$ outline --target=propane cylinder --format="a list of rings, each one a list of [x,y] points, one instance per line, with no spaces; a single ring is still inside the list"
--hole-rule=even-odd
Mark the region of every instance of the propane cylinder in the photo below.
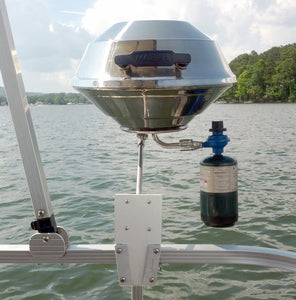
[[[200,194],[201,218],[207,226],[216,227],[226,227],[233,226],[238,219],[238,203],[237,180],[238,171],[237,162],[234,158],[222,155],[223,147],[228,143],[229,139],[223,132],[225,129],[222,121],[212,122],[212,129],[210,129],[213,133],[203,145],[203,147],[212,147],[213,149],[214,155],[207,157],[200,162]]]

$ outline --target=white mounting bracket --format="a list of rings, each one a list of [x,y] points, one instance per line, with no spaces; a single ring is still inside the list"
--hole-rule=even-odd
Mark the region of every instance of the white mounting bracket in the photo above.
[[[116,244],[115,249],[119,281],[121,285],[140,286],[155,284],[159,264],[161,237],[161,220],[162,197],[160,194],[121,194],[115,196],[115,240]]]
[[[154,285],[157,277],[157,272],[159,268],[160,257],[160,253],[161,245],[159,244],[149,244],[147,248],[146,262],[144,271],[143,282],[143,286],[149,286]]]

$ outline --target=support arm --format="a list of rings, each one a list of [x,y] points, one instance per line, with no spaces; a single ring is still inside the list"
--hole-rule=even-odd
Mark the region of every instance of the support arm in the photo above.
[[[21,73],[19,66],[9,21],[5,5],[4,0],[0,0],[0,68],[8,102],[12,118],[14,125],[23,163],[37,221],[32,223],[32,227],[40,232],[56,232],[57,228],[53,213],[46,181],[35,134],[31,117],[30,110],[26,95]]]

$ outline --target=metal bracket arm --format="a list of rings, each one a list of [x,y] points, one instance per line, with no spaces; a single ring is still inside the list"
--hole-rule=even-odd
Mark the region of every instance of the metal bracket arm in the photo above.
[[[32,120],[23,82],[21,72],[19,66],[10,25],[4,1],[0,0],[0,68],[8,102],[19,146],[31,197],[37,221],[42,218],[46,224],[50,223],[50,231],[57,231],[55,223],[47,185],[38,147]],[[42,229],[42,225],[36,223],[36,230]]]

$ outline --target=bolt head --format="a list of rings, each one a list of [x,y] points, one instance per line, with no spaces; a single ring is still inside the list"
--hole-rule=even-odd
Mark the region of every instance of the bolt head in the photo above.
[[[153,277],[152,276],[149,280],[150,283],[154,283],[155,282],[155,278]]]
[[[160,249],[159,248],[155,248],[154,250],[153,248],[153,253],[155,254],[159,254],[160,253]]]
[[[44,236],[42,240],[43,240],[43,243],[48,243],[49,239],[49,236]]]
[[[43,210],[39,210],[37,214],[39,217],[43,217],[45,215],[45,211]]]
[[[118,254],[122,253],[123,249],[121,248],[117,248],[116,253]]]
[[[126,281],[126,277],[121,277],[120,280],[121,283],[124,283]]]

